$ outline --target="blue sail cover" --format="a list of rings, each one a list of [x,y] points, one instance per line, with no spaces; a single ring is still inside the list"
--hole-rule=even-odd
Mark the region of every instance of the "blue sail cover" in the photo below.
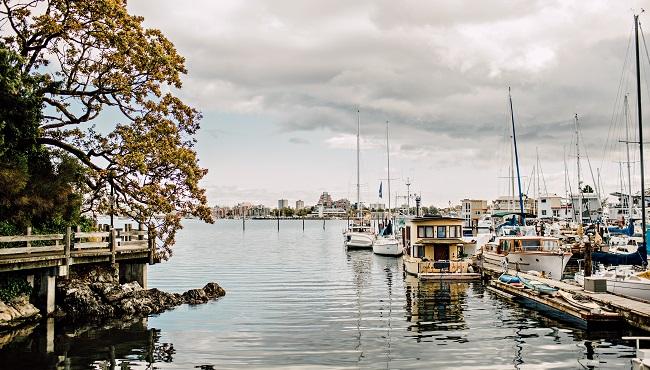
[[[617,235],[621,235],[621,234],[630,236],[634,235],[634,224],[633,220],[630,219],[628,226],[624,228],[621,228],[613,226],[608,227],[608,232],[611,234]]]
[[[592,261],[601,263],[605,265],[636,265],[641,266],[647,264],[647,260],[648,252],[647,247],[644,243],[640,243],[636,252],[619,254],[606,252],[592,252]],[[646,229],[646,240],[649,240],[650,236],[650,229]]]

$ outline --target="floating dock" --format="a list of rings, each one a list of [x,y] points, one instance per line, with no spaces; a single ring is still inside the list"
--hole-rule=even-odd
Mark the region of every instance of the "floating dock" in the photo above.
[[[569,293],[579,293],[583,296],[600,305],[606,310],[599,313],[594,313],[578,308],[561,298],[537,294],[528,290],[519,289],[498,281],[498,277],[504,271],[499,271],[484,266],[482,272],[485,277],[491,278],[490,284],[491,290],[496,290],[500,293],[504,293],[517,298],[522,298],[547,307],[573,318],[584,322],[588,327],[625,320],[631,326],[650,332],[650,303],[624,297],[608,293],[598,293],[586,292],[582,287],[555,280],[543,278],[521,272],[510,270],[506,273],[513,275],[518,275],[524,278],[539,281]]]

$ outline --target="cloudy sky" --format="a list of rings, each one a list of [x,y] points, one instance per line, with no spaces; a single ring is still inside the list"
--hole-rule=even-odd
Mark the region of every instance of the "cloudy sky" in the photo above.
[[[355,198],[356,170],[355,164],[356,106],[360,107],[362,133],[361,178],[363,200],[375,203],[380,180],[386,178],[385,122],[390,120],[391,172],[393,196],[406,194],[405,182],[408,177],[425,204],[448,205],[466,197],[488,199],[508,194],[508,167],[510,163],[508,85],[512,88],[524,190],[535,193],[530,182],[537,151],[544,176],[540,190],[563,195],[565,191],[565,151],[572,188],[576,187],[574,114],[578,112],[581,129],[581,155],[587,154],[591,165],[584,159],[582,176],[593,185],[590,171],[601,180],[605,194],[620,189],[619,163],[624,157],[620,140],[624,132],[621,95],[630,92],[631,116],[635,115],[634,64],[632,59],[633,9],[650,8],[650,1],[530,1],[508,0],[482,1],[283,1],[193,1],[180,4],[176,1],[132,1],[128,5],[131,12],[145,17],[147,27],[162,29],[186,58],[189,71],[179,95],[203,112],[204,117],[197,147],[202,165],[210,170],[204,182],[211,204],[229,205],[243,200],[275,206],[280,197],[315,204],[321,191],[328,191],[336,198]],[[642,67],[648,70],[650,64],[642,41]],[[650,23],[650,14],[644,14],[640,21]],[[650,90],[644,81],[645,104]]]

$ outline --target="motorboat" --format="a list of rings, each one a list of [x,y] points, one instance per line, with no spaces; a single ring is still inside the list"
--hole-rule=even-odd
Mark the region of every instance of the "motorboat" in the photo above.
[[[532,270],[540,272],[543,277],[561,280],[565,267],[573,254],[560,246],[559,239],[551,237],[535,236],[505,236],[497,238],[494,242],[487,243],[483,248],[482,257],[483,264],[494,269],[512,269],[518,271],[528,271]]]
[[[607,283],[607,292],[626,297],[650,302],[650,271],[640,271],[629,265],[622,265],[605,269],[601,269],[593,273],[592,276],[606,279]],[[574,277],[575,281],[582,286],[584,286],[584,271],[578,271]]]

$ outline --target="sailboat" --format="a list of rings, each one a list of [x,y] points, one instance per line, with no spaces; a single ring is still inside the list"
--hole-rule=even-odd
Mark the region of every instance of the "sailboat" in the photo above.
[[[483,264],[494,268],[512,269],[528,271],[537,271],[550,278],[561,279],[564,270],[572,254],[561,247],[558,238],[521,235],[525,228],[525,220],[526,214],[524,208],[516,136],[512,98],[509,90],[508,96],[509,100],[512,128],[512,134],[519,193],[520,223],[521,230],[516,233],[519,235],[505,235],[497,237],[493,242],[486,243],[483,248],[482,259]]]
[[[389,123],[387,120],[386,125],[386,137],[387,159],[387,171],[388,177],[387,181],[388,189],[388,221],[375,240],[373,244],[373,251],[375,254],[391,256],[397,256],[402,255],[403,251],[398,240],[395,236],[395,221],[392,217],[390,183],[390,158],[389,135]]]
[[[638,15],[634,15],[635,29],[636,74],[637,101],[638,123],[638,137],[640,166],[641,196],[641,221],[643,242],[639,243],[636,251],[628,253],[602,252],[598,251],[592,253],[592,262],[601,263],[607,265],[637,265],[639,266],[647,264],[647,239],[646,216],[644,169],[642,117],[641,90],[639,55],[639,24]],[[650,280],[647,281],[650,285]]]
[[[356,206],[357,212],[356,217],[352,224],[348,225],[348,229],[344,233],[344,243],[347,249],[367,249],[372,248],[375,237],[369,224],[366,224],[363,214],[360,198],[360,110],[357,108],[357,126],[356,149],[357,171],[357,201]]]

